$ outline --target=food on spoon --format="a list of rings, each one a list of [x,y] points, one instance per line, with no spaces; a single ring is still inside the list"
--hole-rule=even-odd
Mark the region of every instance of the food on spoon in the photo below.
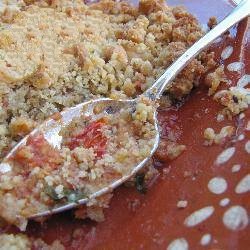
[[[89,116],[83,114],[78,117],[73,119],[69,124],[62,128],[59,134],[62,138],[61,148],[54,148],[46,139],[42,132],[37,132],[33,135],[29,136],[25,144],[20,146],[11,156],[0,165],[1,176],[0,177],[0,186],[1,190],[0,199],[0,216],[9,223],[19,226],[21,230],[25,229],[27,223],[27,219],[33,215],[69,203],[76,202],[81,199],[86,198],[124,176],[129,175],[133,168],[150,155],[152,149],[156,138],[156,133],[153,116],[156,109],[149,100],[145,98],[141,98],[134,111],[134,107],[122,109],[118,112],[114,114],[99,113],[98,118]],[[6,166],[10,168],[6,172]]]

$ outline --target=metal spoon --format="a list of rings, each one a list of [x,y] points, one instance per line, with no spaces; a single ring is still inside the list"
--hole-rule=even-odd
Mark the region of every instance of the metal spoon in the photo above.
[[[63,126],[68,124],[75,118],[83,114],[84,111],[86,115],[96,116],[94,112],[96,106],[102,107],[101,112],[111,114],[119,112],[120,109],[135,107],[140,97],[132,100],[114,100],[107,98],[102,98],[89,101],[68,109],[61,112],[61,117],[60,122],[51,118],[47,120],[19,142],[8,154],[0,165],[0,173],[4,173],[11,171],[11,167],[6,163],[19,147],[26,144],[27,139],[38,132],[43,133],[48,142],[55,147],[61,144],[62,139],[59,135],[59,132]],[[174,62],[156,82],[145,93],[141,94],[155,102],[160,98],[164,90],[171,87],[171,82],[174,78],[193,58],[222,34],[231,27],[250,14],[250,0],[243,0],[226,18],[199,40]],[[141,169],[154,153],[158,146],[160,138],[157,117],[157,111],[154,112],[154,125],[156,131],[155,142],[151,150],[150,155],[133,168],[130,173],[115,181],[110,185],[92,194],[88,197],[77,201],[77,203],[72,202],[55,208],[32,215],[30,218],[34,218],[49,215],[67,210],[83,204],[86,204],[89,200],[109,192],[126,181],[134,175]]]

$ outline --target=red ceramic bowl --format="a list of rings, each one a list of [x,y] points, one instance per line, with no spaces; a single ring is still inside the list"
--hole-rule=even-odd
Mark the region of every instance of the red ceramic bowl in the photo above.
[[[198,87],[180,108],[161,111],[159,117],[164,130],[170,128],[174,131],[179,133],[179,142],[187,146],[186,152],[168,164],[159,167],[161,175],[144,196],[133,189],[121,187],[116,190],[110,208],[106,210],[106,220],[98,224],[88,220],[74,220],[69,212],[55,216],[42,225],[31,223],[28,228],[28,234],[34,237],[42,237],[48,244],[57,238],[65,245],[66,249],[167,249],[175,250],[196,249],[239,249],[245,250],[250,248],[250,236],[249,223],[250,199],[249,195],[250,185],[250,157],[245,148],[250,138],[250,131],[246,131],[246,125],[250,118],[250,110],[245,111],[243,115],[236,117],[232,120],[217,121],[217,112],[223,108],[210,97],[207,96],[207,89]],[[231,36],[216,43],[213,48],[219,58],[222,50],[230,44],[233,48],[233,53],[228,59],[220,61],[226,68],[229,63],[239,61],[245,63],[245,68],[237,73],[226,70],[227,77],[231,80],[231,86],[235,85],[242,75],[250,72],[250,53],[249,32],[246,19],[236,27],[231,30]],[[232,10],[233,5],[225,0],[169,0],[168,5],[185,5],[205,26],[210,16],[216,16],[219,20]],[[231,140],[221,145],[207,147],[203,145],[204,141],[203,132],[208,127],[212,127],[217,131],[227,125],[234,125],[237,129],[234,137],[235,143]],[[218,155],[226,149],[232,147],[236,150],[234,155],[226,162],[218,167],[214,163]],[[241,192],[235,190],[240,184]]]

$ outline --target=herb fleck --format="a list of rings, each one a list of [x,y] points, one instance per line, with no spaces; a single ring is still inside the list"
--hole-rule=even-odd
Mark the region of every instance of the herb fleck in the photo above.
[[[145,178],[145,174],[143,173],[141,174],[137,174],[135,178],[136,183],[136,187],[137,191],[139,191],[141,193],[146,193]]]
[[[234,102],[237,103],[238,103],[238,99],[234,94],[232,97]]]
[[[56,192],[54,187],[47,185],[46,185],[44,189],[44,192],[51,198],[55,201],[58,201],[64,199],[68,202],[70,203],[72,202],[76,202],[79,200],[87,197],[83,191],[78,189],[75,190],[64,187],[62,195],[61,194],[59,198],[59,196]]]
[[[55,191],[54,187],[47,185],[45,185],[44,192],[51,198],[55,201],[57,201],[61,199]]]

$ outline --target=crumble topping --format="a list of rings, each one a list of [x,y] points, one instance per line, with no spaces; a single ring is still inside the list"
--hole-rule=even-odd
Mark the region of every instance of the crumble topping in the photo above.
[[[224,110],[225,114],[230,117],[231,116],[237,115],[239,114],[243,111],[247,109],[250,103],[250,90],[239,87],[231,87],[231,88],[227,90],[223,90],[219,91],[214,95],[214,99],[226,107]]]
[[[204,132],[204,138],[206,139],[205,144],[206,145],[218,144],[222,144],[228,138],[229,138],[233,136],[235,132],[235,128],[232,126],[226,126],[222,128],[219,133],[215,133],[214,129],[212,128],[206,128]]]

